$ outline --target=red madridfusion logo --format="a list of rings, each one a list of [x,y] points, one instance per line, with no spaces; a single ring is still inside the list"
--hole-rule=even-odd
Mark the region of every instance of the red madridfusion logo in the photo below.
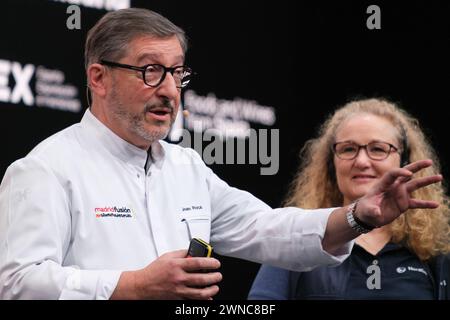
[[[134,211],[126,206],[116,207],[118,206],[106,206],[104,207],[97,207],[94,209],[96,218],[112,217],[119,218],[131,218],[134,216],[133,212]]]

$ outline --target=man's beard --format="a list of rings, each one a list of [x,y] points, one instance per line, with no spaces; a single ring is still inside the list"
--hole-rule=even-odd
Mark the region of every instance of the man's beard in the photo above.
[[[114,118],[127,126],[127,131],[131,132],[145,141],[152,143],[155,141],[166,138],[175,119],[174,111],[174,107],[169,100],[166,99],[157,103],[147,103],[139,114],[130,112],[126,106],[122,103],[118,97],[117,92],[115,87],[112,87],[111,97],[109,105],[113,114]],[[159,123],[155,121],[152,126],[158,126],[158,128],[150,130],[145,128],[146,120],[146,115],[153,107],[165,107],[170,109],[170,124],[167,128],[166,123]]]

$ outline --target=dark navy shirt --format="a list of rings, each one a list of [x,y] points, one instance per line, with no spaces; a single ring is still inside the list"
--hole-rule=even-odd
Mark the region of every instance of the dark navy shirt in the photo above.
[[[435,299],[432,274],[427,265],[419,260],[416,256],[403,246],[389,242],[378,254],[372,255],[358,245],[354,245],[351,255],[341,265],[334,267],[320,267],[308,272],[291,272],[283,269],[267,266],[262,266],[254,282],[249,295],[249,299],[380,299]]]
[[[349,261],[351,266],[348,284],[345,293],[345,299],[434,299],[433,278],[427,265],[421,261],[405,247],[392,243],[388,243],[382,250],[375,255],[371,254],[357,244],[354,247]],[[377,280],[377,272],[379,275],[379,283]]]

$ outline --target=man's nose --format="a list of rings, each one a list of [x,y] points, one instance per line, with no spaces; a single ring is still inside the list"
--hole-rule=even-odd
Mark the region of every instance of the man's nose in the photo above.
[[[157,91],[160,96],[163,96],[172,101],[173,100],[177,98],[180,94],[180,89],[176,87],[176,82],[173,76],[170,72],[167,72],[165,77],[164,79],[159,86],[158,85]]]

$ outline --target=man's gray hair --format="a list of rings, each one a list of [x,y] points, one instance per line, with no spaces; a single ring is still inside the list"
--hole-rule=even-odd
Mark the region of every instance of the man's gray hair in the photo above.
[[[86,70],[90,64],[100,62],[101,59],[118,60],[126,54],[126,50],[130,42],[135,38],[139,36],[153,36],[159,38],[166,38],[176,35],[185,54],[187,47],[187,39],[183,30],[161,15],[155,12],[146,9],[136,8],[129,8],[116,11],[110,12],[103,16],[88,32],[85,47],[85,65]]]

